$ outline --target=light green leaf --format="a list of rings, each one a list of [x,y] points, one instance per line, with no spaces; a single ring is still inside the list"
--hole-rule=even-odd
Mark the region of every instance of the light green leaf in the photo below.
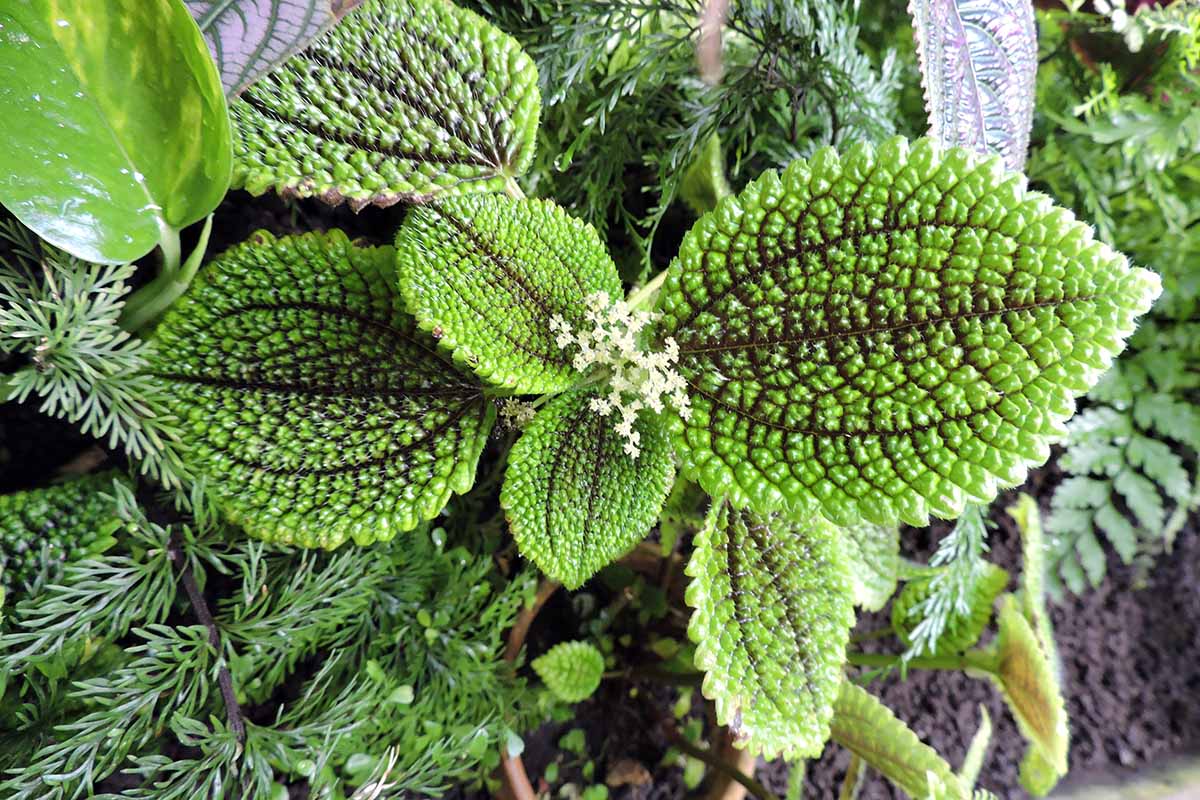
[[[591,643],[580,641],[560,643],[532,662],[533,669],[557,698],[568,703],[578,703],[590,697],[599,687],[605,664],[603,654]]]
[[[271,188],[287,196],[318,197],[334,205],[348,200],[352,207],[426,201],[437,195],[498,190],[532,163],[540,105],[535,65],[514,40],[473,13],[443,0],[367,0],[315,43],[245,91],[230,108],[235,130],[235,184],[257,195]]]
[[[195,23],[177,0],[26,0],[0,8],[0,137],[0,202],[43,239],[84,260],[101,263],[129,262],[147,253],[169,229],[179,229],[204,217],[219,203],[229,185],[231,165],[230,125],[218,75]]]
[[[1010,594],[1004,598],[999,615],[998,658],[995,678],[1022,734],[1030,744],[1022,765],[1022,779],[1029,791],[1040,796],[1049,792],[1060,776],[1066,775],[1069,740],[1068,724],[1063,697],[1049,657],[1039,643],[1037,636],[1022,612],[1016,598]]]
[[[1014,504],[1007,509],[1009,515],[1014,519],[1021,534],[1022,548],[1022,563],[1020,599],[1022,611],[1038,638],[1040,644],[1050,660],[1057,680],[1062,671],[1052,626],[1046,603],[1045,589],[1046,575],[1046,544],[1042,526],[1040,511],[1036,502],[1029,494],[1021,493]]]
[[[962,652],[976,644],[992,617],[994,601],[1007,586],[1009,575],[1005,570],[991,563],[983,563],[977,576],[970,585],[970,595],[966,598],[969,605],[965,610],[952,609],[944,629],[927,652],[932,655]],[[933,575],[916,578],[908,583],[893,603],[891,621],[897,636],[907,645],[913,645],[912,632],[923,618],[921,605],[934,589]]]
[[[469,195],[412,210],[398,234],[396,244],[401,289],[412,313],[454,356],[492,384],[528,394],[556,392],[570,388],[580,378],[567,351],[557,343],[550,321],[557,314],[579,332],[594,327],[585,321],[584,297],[602,290],[615,300],[624,294],[616,268],[594,228],[565,214],[560,207],[544,200],[514,200],[502,195]]]
[[[594,394],[580,391],[556,396],[541,409],[511,450],[500,500],[521,553],[548,575],[573,590],[644,538],[657,518],[675,477],[670,445],[657,420],[644,413],[634,427],[640,435],[641,452],[635,460],[624,451],[625,441],[614,429],[615,418],[598,416],[587,404]]]
[[[188,9],[204,35],[219,71],[227,96],[236,96],[262,76],[296,53],[336,21],[338,13],[344,13],[346,4],[341,0],[335,4],[328,0],[185,0]]]
[[[980,714],[980,724],[968,747],[958,776],[963,786],[967,788],[973,788],[977,780],[985,759],[992,735],[993,728],[990,716],[985,706],[981,704],[979,708]]]
[[[850,578],[839,530],[816,517],[811,523],[790,522],[779,517],[761,517],[717,500],[696,540],[686,573],[692,578],[685,597],[693,611],[688,634],[697,643],[696,666],[705,671],[703,693],[715,702],[718,723],[729,726],[739,744],[770,759],[780,754],[788,758],[819,756],[829,733],[829,723],[842,675],[846,646],[854,619]]]
[[[735,197],[726,198],[687,234],[659,297],[662,337],[675,337],[691,399],[691,419],[674,418],[671,429],[687,476],[738,506],[803,515],[818,510],[840,525],[857,521],[926,523],[930,514],[953,519],[969,501],[989,502],[1000,487],[1021,483],[1029,466],[1044,462],[1081,394],[1104,372],[1160,289],[1159,279],[1093,239],[1091,229],[1041,195],[1026,191],[1022,176],[1004,173],[997,159],[978,160],[959,148],[940,153],[932,143],[892,139],[877,150],[856,145],[843,156],[823,149],[810,162],[796,161],[781,175],[767,173]]]
[[[869,611],[881,611],[895,591],[900,568],[899,529],[896,525],[877,525],[866,521],[843,527],[843,539],[845,543],[855,603]]]
[[[936,800],[967,800],[970,794],[943,758],[920,740],[914,732],[875,697],[848,681],[843,681],[839,688],[831,724],[831,735],[834,740],[858,756],[910,796],[916,798],[932,797]]]
[[[476,464],[496,414],[477,381],[454,370],[405,313],[395,285],[392,248],[354,247],[341,231],[276,239],[262,231],[212,262],[157,328],[160,356],[152,371],[171,388],[172,410],[184,423],[185,460],[205,478],[227,516],[257,538],[330,549],[350,538],[360,544],[387,539],[437,515],[454,492],[464,492],[473,484]]]

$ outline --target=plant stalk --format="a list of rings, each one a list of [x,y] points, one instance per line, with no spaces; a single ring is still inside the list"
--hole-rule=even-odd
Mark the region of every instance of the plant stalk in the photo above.
[[[181,266],[179,262],[180,250],[178,231],[172,228],[170,236],[165,234],[159,244],[163,257],[163,268],[158,276],[133,294],[127,302],[119,323],[125,330],[136,333],[155,321],[189,286],[200,266],[206,251],[213,223],[213,215],[209,214],[206,220],[196,247]]]
[[[640,309],[646,306],[652,306],[665,280],[668,270],[664,269],[648,282],[630,294],[627,300],[628,305],[635,309]]]
[[[778,800],[780,799],[754,778],[737,769],[719,758],[709,750],[698,746],[687,740],[677,729],[671,720],[663,724],[666,737],[670,743],[685,754],[704,762],[714,769],[726,775],[743,786],[751,794],[761,800]]]

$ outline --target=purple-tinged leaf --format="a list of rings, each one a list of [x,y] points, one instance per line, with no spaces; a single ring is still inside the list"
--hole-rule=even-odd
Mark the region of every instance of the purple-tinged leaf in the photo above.
[[[1009,170],[1021,171],[1025,164],[1031,126],[1037,62],[1037,40],[1032,0],[910,0],[909,10],[912,17],[932,138],[947,146],[959,146],[979,152],[1000,154]]]
[[[358,4],[362,0],[186,0],[186,5],[202,32],[217,65],[227,96],[235,96],[305,46]]]

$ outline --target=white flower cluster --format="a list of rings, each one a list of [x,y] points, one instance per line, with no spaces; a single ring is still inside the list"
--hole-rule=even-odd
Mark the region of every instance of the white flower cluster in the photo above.
[[[624,451],[635,459],[640,453],[640,434],[634,428],[638,413],[645,408],[657,413],[663,411],[669,402],[686,421],[691,413],[685,382],[675,368],[680,349],[674,339],[667,337],[661,351],[644,351],[639,348],[638,336],[656,317],[652,313],[633,309],[623,299],[612,301],[607,293],[600,291],[587,296],[585,318],[593,326],[591,330],[576,332],[562,316],[555,314],[549,322],[559,347],[565,350],[577,348],[572,364],[577,371],[586,372],[594,366],[608,368],[610,391],[606,396],[593,398],[590,402],[590,409],[604,418],[616,414],[621,418],[613,428],[625,441]]]
[[[506,398],[499,401],[497,405],[502,425],[511,429],[522,430],[536,416],[536,409],[531,403],[523,402],[514,398]]]

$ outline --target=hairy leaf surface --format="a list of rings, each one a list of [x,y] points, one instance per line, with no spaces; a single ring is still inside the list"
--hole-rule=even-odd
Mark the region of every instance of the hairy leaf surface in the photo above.
[[[603,654],[592,644],[581,641],[561,642],[531,663],[533,669],[557,698],[568,703],[580,702],[591,696],[599,686],[605,665]]]
[[[780,753],[789,758],[818,756],[829,735],[829,723],[842,674],[849,632],[854,620],[850,577],[838,530],[817,517],[812,524],[793,523],[778,517],[762,517],[720,501],[714,505],[698,538],[686,572],[692,579],[685,598],[694,610],[688,632],[697,645],[695,664],[705,671],[703,693],[715,701],[719,723],[727,725],[743,745],[769,759]]]
[[[350,538],[361,544],[388,539],[438,514],[453,492],[465,492],[473,483],[476,464],[495,415],[476,380],[457,372],[415,328],[396,291],[392,249],[356,247],[339,231],[276,239],[262,232],[212,262],[157,329],[161,355],[152,370],[173,389],[172,409],[184,422],[185,457],[208,481],[228,517],[255,536],[272,541],[333,548]]]
[[[978,161],[961,148],[941,153],[932,142],[893,139],[877,150],[856,146],[841,157],[828,148],[778,174],[768,173],[701,219],[685,238],[658,302],[664,317],[659,333],[679,342],[679,370],[690,386],[691,419],[672,418],[672,430],[685,471],[715,497],[726,493],[735,506],[804,514],[818,509],[835,522],[926,523],[930,513],[952,519],[972,500],[989,502],[999,487],[1020,484],[1029,465],[1043,462],[1074,409],[1074,397],[1096,382],[1161,288],[1157,275],[1130,266],[1067,211],[1025,189],[1023,177],[1004,173],[996,158]]]
[[[230,109],[235,131],[234,184],[258,195],[270,188],[290,196],[316,196],[335,205],[346,199],[352,207],[426,201],[437,195],[500,190],[510,178],[523,172],[532,161],[540,104],[535,67],[514,40],[479,17],[444,0],[368,0],[315,43],[245,91]]]
[[[624,451],[625,441],[613,428],[613,419],[599,416],[587,406],[594,394],[578,391],[556,396],[541,409],[511,450],[500,500],[521,553],[548,575],[573,590],[646,536],[657,518],[674,480],[674,465],[669,442],[657,419],[643,414],[634,427],[641,437],[641,452],[635,460]]]
[[[855,603],[869,611],[878,611],[884,607],[895,591],[900,567],[899,538],[899,528],[895,525],[878,525],[867,522],[842,527]]]
[[[858,756],[910,796],[938,800],[967,800],[971,792],[963,786],[946,761],[934,750],[922,742],[916,734],[875,697],[853,683],[844,680],[840,685],[831,725],[831,738]]]
[[[1021,731],[1030,744],[1022,764],[1021,773],[1027,789],[1040,796],[1049,792],[1060,776],[1066,775],[1069,740],[1068,722],[1062,692],[1049,657],[1038,641],[1038,637],[1024,615],[1015,596],[1009,595],[1004,598],[999,615],[998,666],[994,676]]]
[[[357,5],[357,0],[224,0],[186,0],[186,5],[204,36],[217,67],[227,96],[236,96],[262,76],[300,50],[321,33],[352,5]]]
[[[1025,164],[1032,122],[1038,52],[1037,35],[1032,0],[910,0],[909,8],[913,21],[931,136],[946,146],[960,146],[980,153],[1000,155],[1009,169],[1020,172]]]
[[[453,351],[456,360],[469,366],[490,383],[522,393],[545,393],[566,390],[581,377],[572,365],[572,355],[558,344],[549,320],[559,315],[576,330],[591,329],[584,317],[584,297],[602,290],[615,300],[624,294],[616,267],[593,227],[569,216],[552,202],[540,200],[514,200],[503,195],[476,195],[453,198],[412,211],[396,237],[397,258],[401,289],[410,309],[422,326]]]

